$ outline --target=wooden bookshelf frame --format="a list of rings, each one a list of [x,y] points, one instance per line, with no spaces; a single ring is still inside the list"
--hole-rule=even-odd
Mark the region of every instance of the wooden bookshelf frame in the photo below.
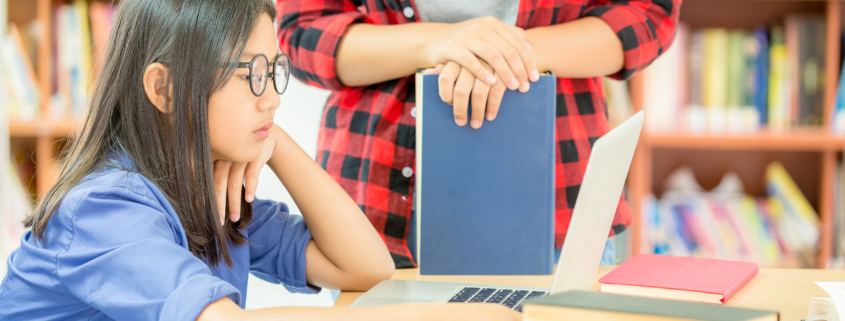
[[[636,254],[642,251],[642,200],[646,195],[655,193],[654,182],[666,177],[655,177],[655,152],[668,150],[695,151],[706,155],[706,151],[737,151],[761,153],[773,151],[803,153],[818,153],[821,160],[818,166],[818,199],[809,199],[819,213],[821,224],[820,228],[821,236],[816,264],[820,268],[827,268],[832,255],[833,243],[833,210],[836,166],[845,145],[845,137],[835,135],[829,130],[840,72],[839,50],[842,25],[842,0],[799,1],[703,0],[691,0],[698,6],[706,4],[715,6],[719,3],[743,7],[762,4],[772,4],[790,10],[782,14],[792,13],[805,7],[814,10],[823,5],[827,20],[824,99],[824,128],[808,129],[797,128],[778,132],[764,130],[758,133],[744,134],[715,134],[711,133],[695,134],[683,132],[653,132],[643,131],[633,160],[628,179],[628,197],[634,213],[629,253]],[[692,14],[693,28],[708,27],[748,28],[754,26],[745,21],[736,22],[730,19],[716,17],[712,20],[702,19],[701,14]],[[638,73],[630,81],[632,102],[635,112],[643,109],[643,89],[642,77]],[[751,13],[749,20],[760,22],[770,21],[771,11],[762,10],[762,13]],[[684,21],[684,5],[680,19]],[[722,161],[713,156],[712,162]]]

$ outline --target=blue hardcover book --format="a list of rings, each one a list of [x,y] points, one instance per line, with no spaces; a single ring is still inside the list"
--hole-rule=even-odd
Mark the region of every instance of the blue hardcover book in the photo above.
[[[769,64],[769,56],[768,33],[764,27],[758,27],[754,33],[759,51],[756,61],[755,69],[754,86],[755,90],[754,97],[754,104],[759,113],[760,125],[765,126],[768,122],[768,102]]]
[[[438,75],[425,75],[418,73],[416,84],[417,117],[416,122],[416,185],[417,252],[421,275],[539,275],[552,273],[554,262],[554,229],[556,144],[555,133],[556,109],[554,75],[544,75],[525,93],[509,90],[504,95],[499,113],[494,121],[486,121],[478,131],[467,125],[459,128],[454,121],[453,108],[441,100],[438,91]]]

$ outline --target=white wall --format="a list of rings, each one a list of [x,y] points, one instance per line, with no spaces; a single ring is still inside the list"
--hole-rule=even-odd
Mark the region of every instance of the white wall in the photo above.
[[[306,85],[291,77],[291,82],[286,91],[281,97],[281,106],[277,109],[274,122],[281,127],[315,160],[318,130],[322,114],[329,92]],[[333,305],[334,300],[329,290],[316,295],[291,294],[283,286],[269,283],[254,277],[250,274],[247,296],[246,309],[253,309],[284,306],[318,306],[327,307]],[[255,197],[285,202],[290,208],[291,213],[300,213],[287,191],[269,167],[265,167],[260,174],[258,190]]]

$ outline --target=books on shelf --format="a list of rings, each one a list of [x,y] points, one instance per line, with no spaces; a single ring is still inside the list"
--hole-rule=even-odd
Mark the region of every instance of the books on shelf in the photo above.
[[[727,133],[755,132],[764,127],[781,130],[796,126],[821,126],[823,122],[824,59],[825,49],[825,21],[823,16],[801,15],[786,16],[783,25],[770,28],[760,27],[753,30],[736,30],[721,28],[691,29],[680,23],[674,45],[642,73],[644,109],[649,110],[646,125],[650,131],[677,131]]]
[[[51,111],[54,118],[65,118],[81,115],[90,93],[90,78],[92,66],[92,60],[91,35],[88,16],[88,5],[86,1],[77,0],[70,4],[59,4],[54,7],[54,21],[53,25],[54,41],[54,95],[51,101]]]
[[[10,24],[7,35],[3,35],[0,39],[0,100],[5,104],[7,115],[11,118],[28,120],[33,119],[38,112],[39,108],[40,91],[32,62],[23,41],[24,37],[16,25]]]
[[[670,175],[667,190],[659,200],[651,196],[643,200],[643,253],[650,253],[701,257],[754,262],[764,267],[811,267],[817,265],[813,255],[817,252],[819,236],[819,217],[797,188],[780,163],[771,163],[767,169],[766,178],[768,197],[756,199],[743,193],[741,184],[735,176],[727,174],[720,186],[709,192],[703,192],[689,169],[683,168]],[[679,181],[688,183],[679,185]]]
[[[78,0],[68,4],[59,3],[53,9],[53,41],[51,45],[52,70],[40,70],[43,66],[35,65],[37,45],[41,36],[40,24],[34,23],[22,28],[11,23],[7,35],[3,35],[0,40],[0,100],[6,104],[7,115],[10,119],[27,121],[39,118],[43,103],[51,103],[51,118],[57,119],[74,118],[80,116],[93,88],[93,81],[101,68],[106,45],[114,22],[115,5],[92,1],[89,8],[88,1]],[[47,72],[51,81],[50,88],[40,88],[36,72]],[[44,102],[41,94],[46,94],[49,100]]]

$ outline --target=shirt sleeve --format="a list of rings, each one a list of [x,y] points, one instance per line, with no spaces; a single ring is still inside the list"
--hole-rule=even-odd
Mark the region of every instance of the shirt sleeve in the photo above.
[[[281,51],[286,53],[290,56],[293,69],[292,74],[304,83],[328,90],[339,90],[345,87],[337,77],[336,68],[336,55],[338,45],[348,26],[355,22],[366,22],[366,17],[350,0],[276,0],[277,10],[280,21],[278,33],[279,42]]]
[[[247,230],[250,247],[250,269],[252,274],[259,278],[272,283],[284,285],[289,291],[297,293],[317,293],[322,289],[307,284],[306,275],[306,264],[305,249],[312,237],[301,215],[289,215],[287,204],[265,200],[256,199],[252,202],[253,210],[253,215]]]
[[[227,296],[238,304],[241,297],[239,291],[232,285],[212,275],[208,266],[180,244],[183,240],[175,232],[174,222],[165,211],[160,202],[141,191],[131,189],[125,185],[108,187],[91,192],[81,198],[72,213],[70,228],[73,236],[66,253],[58,255],[56,259],[57,273],[61,281],[74,296],[115,320],[195,320],[207,305]]]
[[[612,0],[600,5],[589,7],[585,12],[585,16],[593,16],[604,20],[612,29],[620,39],[623,47],[625,60],[623,69],[610,77],[617,79],[628,79],[636,72],[646,67],[659,56],[666,51],[673,42],[679,18],[679,11],[682,0]]]

